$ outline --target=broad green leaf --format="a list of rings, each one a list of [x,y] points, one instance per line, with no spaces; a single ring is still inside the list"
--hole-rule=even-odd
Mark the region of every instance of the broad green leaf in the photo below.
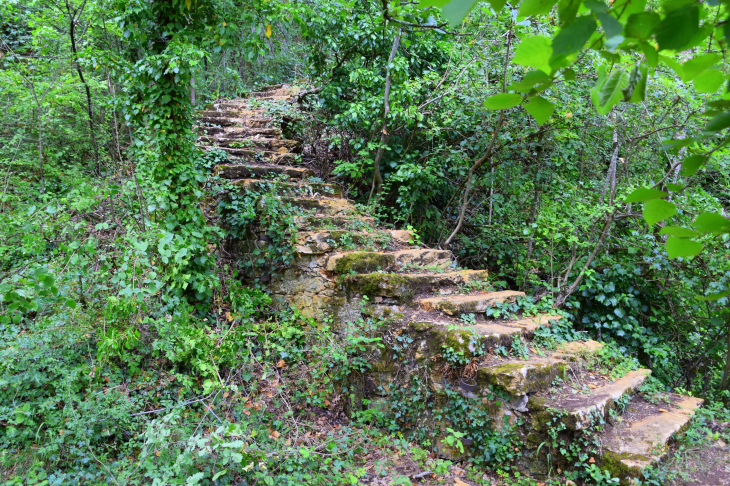
[[[608,114],[613,106],[619,102],[623,97],[622,89],[628,85],[628,77],[623,68],[613,71],[606,80],[599,93],[597,110],[599,114]]]
[[[645,202],[655,199],[660,199],[669,196],[669,194],[663,191],[655,189],[642,187],[634,190],[624,201],[624,203]]]
[[[684,67],[680,63],[673,58],[669,56],[663,55],[658,55],[659,59],[672,69],[684,82],[685,78]]]
[[[704,296],[699,296],[695,297],[699,300],[704,301],[715,301],[725,297],[730,296],[730,290],[729,290],[721,292],[712,294],[711,294]]]
[[[689,138],[674,140],[666,140],[662,141],[662,146],[663,150],[670,152],[677,153],[681,148],[686,147],[696,142],[696,138],[687,137]]]
[[[637,84],[634,88],[633,93],[629,101],[633,103],[644,101],[646,94],[646,90],[648,79],[648,65],[643,63],[639,66],[639,70],[641,77]]]
[[[77,305],[76,301],[70,298],[68,299],[66,299],[66,304],[69,308],[74,309],[78,306]]]
[[[487,1],[495,12],[498,12],[502,10],[506,3],[506,0],[487,0]]]
[[[655,199],[644,203],[643,212],[642,211],[643,218],[647,223],[650,226],[660,221],[670,218],[676,214],[676,207],[673,203],[660,199]]]
[[[484,102],[485,109],[494,110],[502,110],[512,108],[520,104],[522,100],[522,95],[513,93],[501,93],[488,97]]]
[[[523,0],[519,6],[518,17],[524,17],[548,13],[557,2],[557,0]]]
[[[645,65],[635,66],[632,70],[628,78],[628,83],[626,87],[621,90],[623,94],[623,100],[627,102],[630,101],[638,102],[643,101],[645,94],[647,69]],[[638,95],[634,96],[634,95],[636,90]]]
[[[730,233],[730,220],[716,213],[704,212],[697,216],[694,222],[694,225],[697,230],[703,233],[710,233],[717,234]]]
[[[677,237],[684,238],[688,238],[700,236],[700,233],[697,232],[688,228],[672,226],[666,226],[658,233],[665,234]]]
[[[685,177],[689,177],[695,174],[706,162],[707,158],[702,155],[695,155],[685,159],[682,163],[682,175]]]
[[[580,0],[560,0],[558,7],[558,14],[561,27],[566,25],[573,21],[577,14],[579,8],[581,4]]]
[[[477,2],[474,0],[453,0],[442,7],[442,13],[452,27],[453,27],[461,23],[466,16]]]
[[[670,259],[681,257],[686,258],[695,256],[701,252],[703,248],[703,244],[687,239],[679,238],[672,236],[667,238],[666,247],[667,253]]]
[[[666,183],[667,187],[670,191],[677,192],[681,191],[685,186],[681,184],[670,183]]]
[[[614,11],[618,16],[619,21],[623,22],[633,14],[645,11],[647,0],[616,0],[612,6]]]
[[[565,81],[573,81],[575,80],[576,74],[574,70],[569,68],[570,69],[564,69],[562,73],[563,73],[563,77]]]
[[[526,74],[521,81],[512,83],[506,87],[509,90],[526,93],[532,90],[535,86],[543,84],[548,86],[552,84],[552,78],[542,71],[532,71]]]
[[[650,67],[655,68],[658,62],[658,53],[654,46],[644,41],[640,41],[640,48],[642,52],[646,58],[647,63]]]
[[[593,13],[597,15],[604,13],[608,11],[608,6],[604,3],[600,1],[596,0],[584,0],[583,4],[587,8]]]
[[[552,42],[553,52],[553,56],[566,56],[574,53],[580,51],[591,36],[597,30],[597,24],[592,16],[583,16],[576,19],[572,22],[561,29],[559,33],[554,38]]]
[[[659,23],[655,29],[655,37],[659,45],[660,50],[680,50],[684,49],[692,43],[696,34],[699,32],[699,7],[696,5],[688,5],[669,12],[668,12],[664,19]]]
[[[654,30],[661,20],[659,15],[654,12],[640,12],[629,16],[623,31],[625,37],[634,38],[643,40],[649,38]]]
[[[713,53],[711,54],[704,54],[696,56],[683,64],[684,80],[686,81],[690,81],[714,65],[722,59],[722,55]]]
[[[598,107],[599,101],[600,92],[607,79],[605,65],[602,65],[598,67],[597,78],[595,85],[591,88],[590,92],[591,100],[594,106]]]
[[[555,104],[539,96],[536,96],[528,103],[524,107],[527,112],[541,125],[547,122],[552,115],[555,109]]]
[[[709,121],[704,131],[712,133],[720,131],[730,126],[730,112],[725,112],[717,115]]]
[[[700,93],[715,93],[722,85],[727,77],[719,70],[713,68],[712,70],[708,70],[698,75],[693,81],[694,88]]]
[[[537,69],[543,71],[548,74],[551,72],[549,61],[552,55],[552,51],[551,42],[549,38],[541,36],[532,36],[522,40],[515,51],[513,62],[520,65]]]
[[[605,13],[601,13],[596,15],[597,16],[605,33],[607,39],[617,36],[621,35],[623,28],[621,24],[616,18],[609,14]]]

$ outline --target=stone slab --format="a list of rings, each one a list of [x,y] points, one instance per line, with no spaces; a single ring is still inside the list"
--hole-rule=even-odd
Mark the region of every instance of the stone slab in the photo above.
[[[420,305],[424,310],[431,311],[441,311],[449,315],[458,315],[470,313],[483,313],[489,308],[499,303],[510,302],[514,302],[516,298],[525,296],[524,292],[510,291],[501,291],[499,292],[488,292],[483,294],[443,296],[421,299]]]

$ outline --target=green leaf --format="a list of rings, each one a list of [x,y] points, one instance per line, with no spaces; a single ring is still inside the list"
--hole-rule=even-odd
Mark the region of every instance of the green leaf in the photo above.
[[[667,238],[666,247],[667,253],[670,259],[681,257],[685,258],[690,257],[694,257],[702,251],[703,247],[701,243],[686,239],[671,236]]]
[[[669,218],[675,215],[677,211],[676,207],[673,203],[660,199],[654,199],[645,203],[643,209],[643,218],[647,223],[650,226],[658,222]]]
[[[487,0],[487,1],[495,12],[498,12],[502,10],[506,3],[506,0]]]
[[[526,93],[530,91],[534,87],[541,84],[550,85],[552,81],[552,78],[542,71],[532,71],[526,74],[521,81],[509,84],[507,89],[510,90]]]
[[[549,38],[541,36],[532,36],[522,40],[515,52],[513,62],[522,66],[531,67],[545,72],[550,75],[551,69],[549,63],[552,53],[551,42]]]
[[[645,202],[655,199],[660,199],[669,196],[669,194],[663,191],[655,189],[642,187],[634,190],[624,201],[624,203]]]
[[[484,102],[484,107],[490,110],[502,110],[512,108],[520,104],[522,100],[522,95],[513,93],[501,93],[488,97]]]
[[[627,21],[623,32],[625,37],[643,40],[649,38],[661,19],[657,13],[653,12],[641,12],[630,15]]]
[[[65,300],[67,301],[65,302],[68,307],[73,310],[74,309],[78,306],[77,305],[76,301],[70,298]]]
[[[623,28],[621,24],[616,18],[609,14],[605,13],[601,13],[596,15],[597,16],[605,33],[607,39],[617,36],[622,34]]]
[[[638,82],[635,86],[631,97],[628,101],[632,103],[637,103],[645,100],[646,94],[646,90],[648,78],[648,65],[643,63],[639,66],[639,70],[641,77]]]
[[[643,101],[645,95],[647,70],[644,64],[640,66],[635,66],[632,70],[628,78],[628,83],[626,87],[621,90],[623,94],[623,100],[627,102],[634,100],[638,102]],[[637,96],[633,95],[638,88]]]
[[[574,81],[576,76],[576,74],[574,70],[569,68],[568,69],[564,69],[562,73],[565,81]]]
[[[461,23],[466,16],[477,2],[474,0],[452,0],[442,6],[442,13],[452,27],[456,26]]]
[[[697,230],[703,233],[710,233],[717,234],[730,233],[730,220],[716,213],[704,212],[697,216],[694,222],[694,225]]]
[[[561,27],[566,25],[573,21],[577,14],[579,8],[581,4],[580,0],[560,0],[560,3],[558,5],[558,14]]]
[[[163,95],[160,99],[160,103],[164,105],[165,104],[166,104],[171,100],[171,96],[167,95]]]
[[[584,16],[575,19],[573,22],[562,28],[552,41],[553,53],[554,56],[566,56],[574,53],[580,51],[591,36],[597,30],[597,24],[592,16]]]
[[[622,89],[628,85],[628,77],[623,68],[613,71],[602,86],[598,95],[598,104],[596,107],[599,114],[608,114],[613,106],[619,102],[623,97]]]
[[[730,296],[730,290],[726,290],[728,291],[724,291],[717,293],[711,294],[704,296],[696,296],[697,299],[703,301],[714,301],[719,300],[725,297]]]
[[[714,65],[722,59],[721,54],[704,54],[696,56],[683,64],[684,80],[689,81],[693,79]]]
[[[640,44],[640,48],[642,52],[646,58],[647,63],[650,67],[655,68],[658,62],[658,53],[654,46],[647,42],[643,41]]]
[[[706,162],[707,158],[702,155],[695,155],[685,159],[682,163],[682,175],[685,177],[689,177],[695,174]]]
[[[680,184],[671,183],[667,183],[667,187],[670,191],[675,192],[681,191],[685,186]]]
[[[528,104],[524,105],[525,110],[541,125],[547,122],[554,112],[556,105],[553,103],[539,96],[535,96]]]
[[[520,5],[518,12],[518,17],[524,17],[548,13],[557,2],[557,0],[523,0]]]
[[[725,112],[717,115],[709,121],[704,131],[712,133],[720,131],[730,126],[730,112]]]
[[[645,11],[647,0],[616,0],[612,5],[614,13],[616,14],[619,21],[624,21],[633,14]]]
[[[678,61],[673,58],[669,56],[663,55],[659,55],[658,58],[673,70],[684,82],[685,78],[684,67]]]
[[[682,50],[691,44],[695,36],[699,31],[699,7],[696,5],[688,5],[681,8],[668,12],[664,19],[659,23],[655,29],[655,37],[659,45],[659,50]]]
[[[716,92],[721,87],[725,80],[725,75],[720,70],[712,69],[713,70],[708,70],[698,75],[693,81],[694,88],[700,93],[706,93],[710,94]]]
[[[688,238],[700,236],[700,233],[697,232],[688,228],[672,226],[666,226],[658,233],[670,235],[676,237],[684,238]]]

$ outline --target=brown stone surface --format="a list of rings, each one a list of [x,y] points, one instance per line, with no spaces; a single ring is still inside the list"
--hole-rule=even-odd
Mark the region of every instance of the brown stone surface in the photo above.
[[[443,268],[450,266],[452,255],[450,251],[427,249],[410,249],[391,252],[342,252],[331,255],[328,259],[326,266],[327,271],[334,272],[345,263],[346,269],[336,273],[347,273],[350,269],[360,273],[367,273],[379,270],[384,271],[397,271],[405,265],[430,266],[436,266]]]
[[[216,174],[222,178],[235,179],[242,179],[260,177],[266,175],[286,175],[293,179],[305,179],[314,175],[310,169],[297,167],[280,166],[261,164],[224,164],[216,167]]]
[[[479,369],[477,373],[477,384],[493,384],[498,385],[513,396],[519,396],[540,391],[549,388],[552,382],[556,377],[563,376],[565,369],[565,361],[550,358],[534,357],[527,360],[511,360],[484,368]]]
[[[558,315],[540,314],[536,316],[524,318],[514,321],[509,321],[505,322],[506,325],[511,326],[518,327],[528,332],[533,332],[540,327],[549,327],[553,321],[559,320],[564,316]]]
[[[580,356],[594,354],[604,348],[605,344],[592,340],[587,340],[585,341],[574,341],[560,344],[557,349],[559,353],[567,355]]]
[[[427,298],[419,300],[421,307],[426,310],[438,310],[450,315],[454,315],[470,313],[480,313],[485,312],[487,308],[491,307],[498,303],[512,302],[518,297],[525,296],[524,292],[510,291],[502,291],[471,295],[459,295]]]
[[[391,298],[404,302],[409,301],[415,295],[419,293],[433,292],[443,287],[453,287],[476,281],[481,281],[487,278],[488,272],[484,270],[464,270],[457,272],[449,272],[434,274],[420,273],[416,274],[374,273],[349,276],[345,278],[345,285],[351,291],[371,297],[379,296]]]
[[[312,196],[319,195],[327,197],[342,198],[342,189],[338,186],[334,184],[320,183],[299,183],[275,182],[256,179],[241,179],[233,182],[233,185],[244,190],[248,190],[263,189],[269,187],[276,191],[277,195],[293,195]]]
[[[703,399],[685,396],[680,396],[675,403],[656,405],[650,408],[647,416],[631,422],[625,421],[615,428],[603,443],[604,452],[604,461],[613,463],[613,469],[623,470],[624,477],[639,477],[643,469],[661,459],[667,452],[667,443],[674,435],[683,430],[696,411],[702,405]]]

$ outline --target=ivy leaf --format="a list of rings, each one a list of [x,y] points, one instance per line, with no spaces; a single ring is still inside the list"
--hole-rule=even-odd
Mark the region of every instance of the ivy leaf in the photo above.
[[[658,222],[669,218],[675,215],[677,211],[674,203],[660,199],[654,199],[645,203],[643,209],[643,218],[649,226],[651,226]]]
[[[625,199],[624,203],[642,202],[646,202],[655,199],[660,199],[668,196],[669,194],[663,191],[655,189],[647,188],[637,188]]]
[[[706,162],[707,158],[702,155],[696,155],[686,158],[682,163],[682,175],[685,177],[689,177],[695,174]]]
[[[551,69],[549,63],[553,51],[549,38],[541,36],[532,36],[522,40],[515,52],[513,62],[522,66],[531,67],[545,72],[550,75]]]
[[[725,297],[730,296],[730,290],[729,290],[721,292],[712,294],[711,294],[704,296],[696,296],[697,299],[703,301],[714,301],[719,300]]]
[[[518,11],[518,17],[524,17],[548,13],[557,2],[557,0],[523,0]]]
[[[171,96],[167,95],[163,95],[160,99],[160,103],[164,105],[165,104],[169,103],[171,99]]]
[[[699,7],[696,5],[687,5],[672,11],[668,12],[664,19],[658,24],[655,30],[655,37],[659,45],[659,50],[682,50],[691,44],[695,36],[699,31]]]
[[[717,234],[730,233],[730,220],[716,213],[704,212],[697,216],[694,222],[694,225],[697,230],[703,233],[710,233]]]
[[[666,246],[667,253],[670,259],[681,257],[686,258],[695,256],[701,252],[703,248],[703,244],[687,239],[679,238],[671,236],[667,239]]]
[[[548,121],[554,112],[556,105],[540,96],[535,96],[528,104],[524,105],[525,110],[541,125],[542,125]]]
[[[488,97],[483,103],[485,107],[490,110],[502,110],[512,108],[520,104],[522,100],[522,95],[514,93],[501,93]]]
[[[665,234],[680,238],[690,238],[700,236],[700,233],[697,232],[688,228],[673,226],[667,226],[661,229],[660,234]]]
[[[725,75],[720,71],[716,69],[712,69],[699,74],[693,81],[694,88],[700,93],[706,93],[710,94],[716,92],[721,87],[725,80]]]
[[[575,53],[582,49],[585,44],[597,28],[597,24],[592,16],[581,16],[561,29],[559,33],[553,38],[552,47],[554,56],[566,56]]]
[[[641,12],[630,15],[623,30],[625,37],[640,39],[641,40],[648,39],[660,21],[660,16],[654,12]]]

